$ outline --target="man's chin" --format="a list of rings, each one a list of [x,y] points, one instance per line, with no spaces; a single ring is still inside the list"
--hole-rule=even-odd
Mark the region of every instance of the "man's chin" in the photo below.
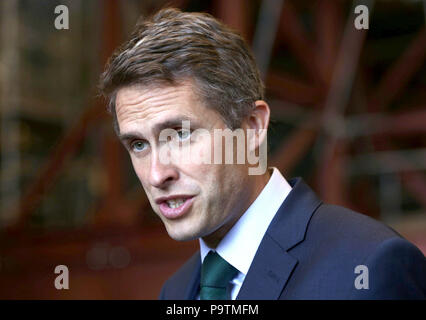
[[[199,238],[199,234],[181,232],[177,232],[174,230],[167,230],[167,231],[169,235],[173,240],[180,241],[191,241]]]

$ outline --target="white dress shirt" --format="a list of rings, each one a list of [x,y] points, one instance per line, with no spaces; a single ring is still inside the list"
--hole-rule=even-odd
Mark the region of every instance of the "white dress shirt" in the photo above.
[[[219,255],[239,271],[236,277],[230,282],[229,289],[231,292],[231,299],[235,300],[263,237],[268,227],[279,208],[291,190],[291,187],[282,175],[277,168],[272,168],[273,172],[267,184],[252,204],[220,242],[216,249],[210,249],[201,238],[199,239],[200,245],[201,263],[210,250],[216,251]]]

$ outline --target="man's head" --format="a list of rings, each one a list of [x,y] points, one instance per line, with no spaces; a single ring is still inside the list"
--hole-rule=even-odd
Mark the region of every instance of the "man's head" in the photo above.
[[[188,13],[169,8],[160,11],[152,17],[139,22],[129,41],[116,50],[110,59],[101,79],[101,89],[109,99],[110,111],[115,114],[115,97],[118,90],[133,84],[145,84],[174,85],[185,79],[192,79],[195,83],[195,90],[208,106],[215,109],[222,117],[229,128],[233,129],[239,127],[242,120],[254,106],[254,101],[264,99],[264,91],[254,59],[244,40],[237,34],[219,22],[210,15],[201,13]]]
[[[212,138],[215,130],[240,128],[246,133],[251,130],[258,133],[252,137],[247,136],[247,153],[255,152],[266,139],[266,131],[269,121],[269,107],[263,100],[263,87],[253,58],[243,39],[207,14],[195,13],[184,13],[175,9],[164,9],[151,18],[139,23],[131,39],[113,54],[101,78],[101,88],[110,101],[109,106],[114,118],[116,131],[128,150],[136,173],[155,211],[163,221],[170,236],[178,240],[186,240],[203,237],[213,244],[224,235],[248,207],[263,187],[267,176],[249,176],[247,172],[248,164],[185,163],[180,160],[189,145],[195,157],[201,157],[222,148],[222,142]],[[169,138],[182,146],[177,150],[170,150],[170,143],[159,138],[164,129],[174,129],[177,134]],[[182,128],[182,121],[190,121],[191,131]],[[161,154],[168,154],[171,161],[167,163],[161,160]],[[192,134],[201,128],[205,134]]]

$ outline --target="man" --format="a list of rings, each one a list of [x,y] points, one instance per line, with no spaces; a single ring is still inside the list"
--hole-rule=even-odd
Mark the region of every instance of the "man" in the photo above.
[[[129,152],[136,173],[154,210],[163,222],[170,236],[179,241],[199,239],[201,249],[165,283],[160,295],[162,299],[424,299],[426,295],[426,261],[420,251],[389,228],[370,218],[341,207],[323,204],[300,178],[287,181],[275,167],[249,174],[254,165],[248,161],[234,161],[242,151],[248,157],[259,153],[259,163],[263,158],[261,152],[266,143],[270,112],[254,60],[247,46],[241,37],[207,14],[185,13],[175,9],[164,9],[149,19],[140,22],[130,40],[117,50],[111,58],[101,78],[101,88],[109,100],[117,134]],[[232,163],[222,161],[222,137],[241,131],[247,143],[247,149],[231,145]],[[212,158],[219,151],[219,156],[212,161],[204,161]],[[216,132],[225,133],[217,139]]]

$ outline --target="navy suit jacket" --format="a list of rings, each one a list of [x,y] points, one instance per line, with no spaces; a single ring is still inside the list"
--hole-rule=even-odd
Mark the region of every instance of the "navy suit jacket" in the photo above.
[[[262,240],[236,299],[265,299],[269,300],[282,299],[426,299],[426,259],[419,249],[385,225],[369,217],[342,207],[322,203],[302,179],[298,178],[289,181],[292,189],[273,219]],[[160,294],[160,299],[196,299],[199,288],[201,259],[198,251],[164,284]],[[355,283],[358,276],[364,277],[364,286],[366,277],[365,269],[355,274],[355,267],[362,264],[368,268],[368,289],[357,289]]]

